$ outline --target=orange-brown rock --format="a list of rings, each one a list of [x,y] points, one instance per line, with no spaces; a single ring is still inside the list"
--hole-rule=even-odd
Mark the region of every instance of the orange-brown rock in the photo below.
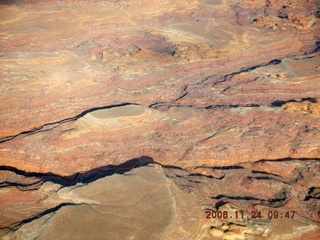
[[[307,100],[308,101],[298,102],[290,102],[283,105],[282,108],[285,110],[295,112],[299,112],[308,113],[316,115],[320,115],[320,103],[319,101],[313,102],[311,102]]]
[[[137,0],[62,1],[48,0],[0,1],[0,234],[2,239],[86,239],[90,236],[97,239],[317,239],[320,226],[320,175],[320,109],[319,3],[314,0],[276,1],[248,0],[244,1],[202,0],[181,1]],[[225,212],[228,217],[212,218],[211,211]],[[264,216],[254,218],[259,211]]]

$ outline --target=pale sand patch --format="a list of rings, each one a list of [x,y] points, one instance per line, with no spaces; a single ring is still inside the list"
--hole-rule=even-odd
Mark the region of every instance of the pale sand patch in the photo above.
[[[106,109],[97,110],[90,113],[88,114],[96,118],[102,119],[117,118],[135,117],[139,117],[145,114],[146,110],[147,109],[143,106],[137,105],[125,105],[127,106],[123,106]]]
[[[318,76],[320,74],[320,70],[318,67],[320,64],[320,57],[316,56],[312,58],[298,59],[293,59],[287,58],[277,65],[272,65],[261,67],[255,70],[256,71],[268,76],[268,79],[274,79],[282,81],[288,81],[293,80],[297,78],[302,78]]]
[[[60,199],[64,199],[64,202],[74,202],[82,205],[69,206],[65,206],[59,209],[48,218],[49,214],[25,224],[20,228],[6,235],[3,239],[45,239],[49,240],[53,239],[66,240],[72,239],[83,240],[91,239],[100,240],[140,240],[161,239],[167,230],[171,225],[175,216],[174,201],[172,194],[169,188],[169,183],[166,177],[154,167],[141,167],[132,170],[125,174],[116,174],[99,179],[87,185],[75,187],[76,186],[62,188],[58,193]]]

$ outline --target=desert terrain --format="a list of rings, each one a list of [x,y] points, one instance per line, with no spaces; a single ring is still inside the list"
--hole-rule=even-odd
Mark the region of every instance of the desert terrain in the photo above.
[[[154,239],[217,240],[281,240],[320,239],[320,2],[316,0],[243,0],[13,0],[2,0],[0,4],[0,239],[53,239],[150,240]]]

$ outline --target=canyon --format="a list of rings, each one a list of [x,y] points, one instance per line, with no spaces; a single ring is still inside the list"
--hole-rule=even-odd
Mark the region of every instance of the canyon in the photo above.
[[[320,31],[319,27],[320,3],[316,0],[267,0],[192,0],[188,1],[176,0],[68,0],[8,0],[0,2],[0,239],[231,239],[320,239]]]

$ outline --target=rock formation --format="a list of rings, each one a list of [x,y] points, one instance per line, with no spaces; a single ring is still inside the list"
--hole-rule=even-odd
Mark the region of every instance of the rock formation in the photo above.
[[[100,0],[94,1],[82,0],[7,0],[0,3],[0,239],[252,239],[320,239],[320,33],[319,29],[320,3],[316,0],[267,0],[227,0],[144,0]]]

